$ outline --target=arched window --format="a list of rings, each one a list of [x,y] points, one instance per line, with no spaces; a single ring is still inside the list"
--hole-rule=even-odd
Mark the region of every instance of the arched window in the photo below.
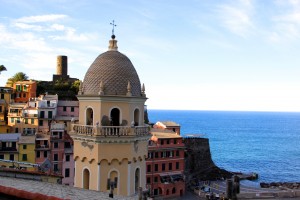
[[[138,192],[138,188],[140,187],[140,170],[138,167],[135,172],[135,192]]]
[[[83,188],[85,189],[89,189],[90,175],[90,173],[88,169],[84,169],[83,174]]]
[[[113,108],[110,113],[111,122],[110,123],[111,126],[119,126],[120,124],[120,110],[117,108]]]
[[[173,187],[172,192],[172,194],[175,194],[176,193],[176,189],[177,188]]]
[[[86,111],[86,125],[93,125],[93,109],[91,108],[87,108]]]
[[[140,114],[139,109],[135,109],[134,114],[134,124],[135,126],[139,126],[139,120]]]

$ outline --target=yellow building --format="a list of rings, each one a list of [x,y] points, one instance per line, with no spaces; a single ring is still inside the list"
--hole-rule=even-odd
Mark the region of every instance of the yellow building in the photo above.
[[[10,132],[17,133],[22,133],[24,125],[23,120],[23,109],[26,105],[26,103],[10,103],[8,109],[8,125],[10,128],[11,129]]]
[[[36,98],[31,98],[24,107],[22,111],[22,117],[21,121],[22,125],[22,134],[25,135],[34,135],[38,130],[38,122],[39,120],[38,115],[38,111]]]
[[[21,134],[15,133],[10,133],[6,134],[0,134],[0,160],[6,160],[14,161],[18,161],[19,157],[18,148],[18,142],[21,136]],[[6,162],[2,162],[0,161],[0,166],[3,167],[7,167],[12,168],[17,167],[12,163]]]
[[[8,106],[11,102],[11,98],[13,91],[13,89],[8,87],[0,87],[0,133],[8,133],[10,132],[10,128],[7,123],[7,118]]]
[[[21,136],[18,143],[19,148],[19,161],[21,162],[25,162],[35,164],[35,135],[31,136]],[[31,171],[35,170],[35,168],[30,166],[31,165],[23,165],[21,163],[19,167],[26,168],[26,170],[30,170]]]
[[[74,186],[94,190],[107,192],[114,188],[114,194],[129,196],[136,194],[140,186],[145,190],[146,180],[145,160],[147,155],[147,145],[150,137],[148,126],[144,124],[144,106],[146,99],[144,86],[141,86],[138,74],[128,57],[118,51],[117,42],[114,35],[109,42],[109,50],[96,58],[86,73],[77,97],[79,101],[79,124],[73,124],[72,130],[70,134],[74,141],[75,179]]]

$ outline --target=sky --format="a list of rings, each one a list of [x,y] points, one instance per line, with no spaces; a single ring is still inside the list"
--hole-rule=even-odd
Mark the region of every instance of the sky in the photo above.
[[[85,74],[96,57],[108,49],[108,42],[112,33],[111,21],[116,21],[115,33],[120,52],[128,56],[138,73],[141,83],[145,83],[148,109],[205,110],[277,111],[285,111],[300,112],[300,0],[188,0],[184,1],[174,0],[133,0],[129,1],[117,0],[99,0],[95,1],[81,0],[0,0],[0,63],[8,69],[0,74],[0,86],[4,86],[8,78],[19,72],[24,72],[30,79],[50,81],[56,72],[56,58],[59,54],[68,56],[68,73],[71,77],[83,80]]]

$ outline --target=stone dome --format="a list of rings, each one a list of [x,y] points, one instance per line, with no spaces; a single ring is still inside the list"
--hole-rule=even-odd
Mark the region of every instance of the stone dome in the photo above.
[[[132,96],[142,96],[141,91],[141,86],[140,82],[139,77],[133,65],[128,57],[118,51],[117,52],[117,47],[99,55],[92,64],[87,71],[84,78],[82,85],[82,95],[99,95],[101,84],[103,87],[103,95],[126,95],[128,91],[127,89],[129,81],[130,83]],[[116,44],[116,40],[111,40]]]

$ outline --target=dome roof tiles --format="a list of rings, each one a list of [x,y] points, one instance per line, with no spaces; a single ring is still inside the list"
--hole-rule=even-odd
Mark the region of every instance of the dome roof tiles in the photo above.
[[[126,95],[128,82],[129,81],[131,86],[131,90],[132,96],[141,96],[141,86],[139,78],[137,73],[134,67],[128,57],[123,54],[115,50],[111,50],[99,55],[92,64],[86,73],[83,82],[82,93],[85,95],[98,95],[100,91],[100,83],[102,80],[104,95]]]

